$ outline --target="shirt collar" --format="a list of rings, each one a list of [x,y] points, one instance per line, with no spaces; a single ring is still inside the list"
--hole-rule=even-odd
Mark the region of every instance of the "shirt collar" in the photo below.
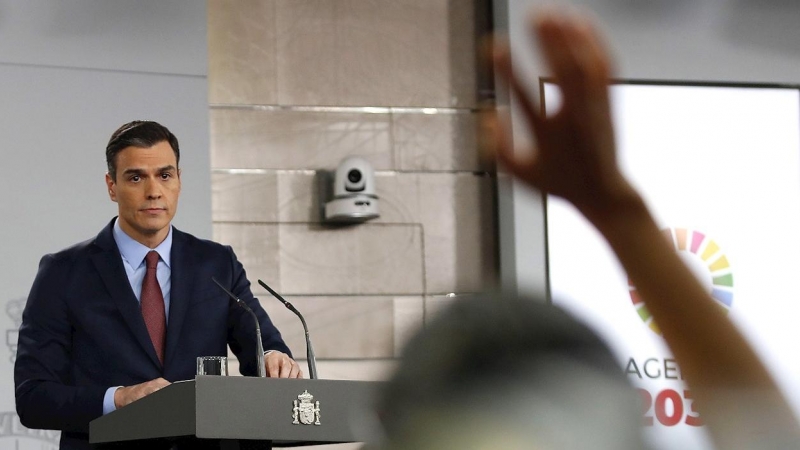
[[[169,267],[171,267],[170,263],[172,240],[172,226],[170,225],[167,237],[154,249],[151,249],[133,239],[122,230],[119,224],[119,219],[115,220],[113,231],[113,235],[122,256],[133,269],[138,268],[143,262],[145,257],[149,251],[154,250],[159,254],[161,260]]]

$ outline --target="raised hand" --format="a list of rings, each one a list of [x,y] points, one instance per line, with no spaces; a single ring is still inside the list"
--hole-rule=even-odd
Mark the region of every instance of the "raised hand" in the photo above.
[[[492,117],[486,124],[499,159],[513,175],[544,192],[565,198],[585,214],[592,217],[596,211],[613,210],[618,202],[624,202],[637,196],[618,169],[615,150],[615,143],[609,108],[608,85],[612,67],[611,59],[603,44],[600,36],[586,18],[579,16],[567,16],[556,13],[544,13],[531,22],[531,33],[537,40],[544,56],[563,95],[562,108],[555,114],[547,118],[539,109],[523,84],[512,71],[509,51],[506,45],[495,46],[494,60],[498,76],[509,86],[516,97],[529,127],[537,142],[536,148],[521,156],[512,149],[507,132]]]
[[[724,314],[666,241],[653,217],[639,195],[618,169],[608,92],[612,63],[599,35],[586,18],[570,13],[547,12],[531,23],[532,37],[536,38],[563,97],[561,110],[549,117],[540,112],[523,84],[512,71],[508,46],[498,45],[493,56],[498,75],[508,85],[518,101],[530,132],[536,138],[537,146],[522,157],[512,149],[510,131],[494,116],[487,116],[484,127],[499,159],[514,176],[546,193],[562,197],[574,204],[598,230],[611,247],[648,307],[679,364],[709,431],[719,448],[800,448],[800,429],[791,408],[758,356],[740,332]]]

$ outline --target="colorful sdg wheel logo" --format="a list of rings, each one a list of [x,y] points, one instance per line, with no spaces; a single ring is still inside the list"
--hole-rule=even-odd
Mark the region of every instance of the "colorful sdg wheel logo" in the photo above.
[[[733,276],[729,262],[727,258],[717,243],[699,231],[680,228],[666,228],[662,232],[694,274],[707,289],[713,299],[726,313],[732,308],[734,291]],[[634,284],[629,280],[628,284],[630,297],[639,316],[645,324],[656,333],[661,334],[660,330],[638,293]]]

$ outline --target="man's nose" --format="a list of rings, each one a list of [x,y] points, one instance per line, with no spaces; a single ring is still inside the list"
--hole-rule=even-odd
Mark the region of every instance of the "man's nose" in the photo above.
[[[145,191],[147,198],[152,199],[156,199],[161,197],[161,191],[160,187],[156,181],[148,180],[145,184]]]

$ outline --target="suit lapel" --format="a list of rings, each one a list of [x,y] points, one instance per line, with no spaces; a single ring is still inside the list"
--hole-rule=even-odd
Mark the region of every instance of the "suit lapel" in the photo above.
[[[114,220],[102,230],[96,239],[94,243],[104,251],[92,254],[92,261],[103,282],[126,323],[140,345],[157,367],[161,366],[149,335],[136,298],[130,286],[119,251],[113,238],[112,228]]]
[[[173,240],[171,254],[171,285],[169,317],[166,340],[165,363],[167,365],[173,360],[175,352],[178,351],[178,345],[182,327],[192,296],[192,286],[189,273],[191,269],[192,259],[186,235],[173,227]]]

